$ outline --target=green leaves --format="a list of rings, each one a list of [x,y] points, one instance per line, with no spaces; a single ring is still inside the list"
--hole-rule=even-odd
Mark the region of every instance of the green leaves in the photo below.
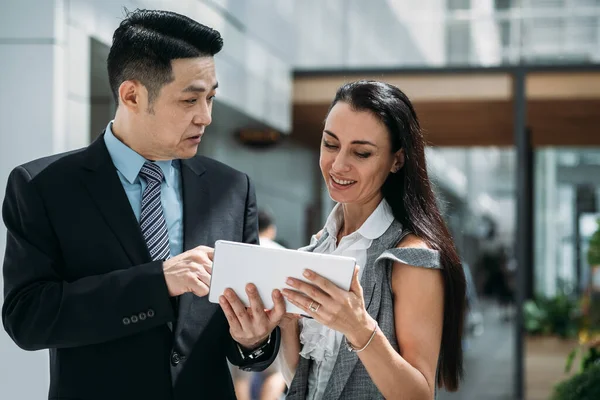
[[[598,228],[594,234],[590,237],[589,247],[587,255],[587,259],[589,266],[596,266],[600,265],[600,219],[597,220]]]
[[[551,400],[596,400],[600,399],[600,363],[595,362],[583,371],[560,383],[556,386]]]
[[[525,329],[529,334],[552,335],[557,335],[563,338],[576,337],[578,330],[578,310],[577,303],[564,294],[562,294],[551,298],[539,297],[535,300],[527,301],[524,305],[524,325]]]

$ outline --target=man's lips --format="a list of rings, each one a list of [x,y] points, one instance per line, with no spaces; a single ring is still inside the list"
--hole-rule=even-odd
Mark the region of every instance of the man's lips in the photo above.
[[[200,135],[191,136],[185,139],[187,140],[195,142],[199,142],[201,139],[203,135],[204,134],[198,134]]]

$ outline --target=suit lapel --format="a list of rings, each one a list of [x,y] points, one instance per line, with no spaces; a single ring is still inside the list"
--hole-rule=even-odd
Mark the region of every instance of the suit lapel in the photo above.
[[[206,225],[211,209],[211,202],[208,179],[204,174],[206,170],[198,158],[194,157],[190,159],[181,161],[181,168],[183,199],[183,250],[187,251],[199,245],[214,246],[211,242],[210,227]],[[194,317],[200,324],[208,323],[216,308],[208,300],[208,295],[198,299],[191,293],[186,293],[179,297],[179,305],[178,314],[181,316],[193,311]],[[178,324],[175,332],[179,332],[184,328],[182,324]],[[192,304],[195,309],[190,311]]]
[[[88,147],[86,161],[84,167],[87,170],[83,180],[86,187],[108,225],[117,238],[133,265],[139,265],[150,261],[150,256],[139,225],[132,210],[131,206],[120,181],[115,167],[109,154],[104,141],[104,135],[102,135]]]
[[[209,239],[209,230],[202,226],[203,222],[208,220],[207,216],[210,212],[210,192],[204,175],[205,169],[197,158],[193,158],[188,160],[181,160],[181,167],[183,199],[184,241],[183,248],[185,252],[198,245],[211,245],[207,242]]]

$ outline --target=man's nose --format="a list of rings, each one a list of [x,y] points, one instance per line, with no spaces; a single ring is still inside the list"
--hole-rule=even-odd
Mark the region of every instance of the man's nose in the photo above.
[[[193,122],[193,123],[197,125],[208,126],[212,121],[212,117],[211,113],[212,109],[209,105],[204,105],[198,110],[194,117]]]

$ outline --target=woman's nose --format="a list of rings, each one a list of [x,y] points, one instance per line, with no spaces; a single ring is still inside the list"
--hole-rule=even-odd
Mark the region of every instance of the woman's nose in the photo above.
[[[349,170],[350,166],[347,161],[345,156],[341,154],[338,154],[335,158],[335,159],[332,165],[332,170],[335,172],[345,172]]]

